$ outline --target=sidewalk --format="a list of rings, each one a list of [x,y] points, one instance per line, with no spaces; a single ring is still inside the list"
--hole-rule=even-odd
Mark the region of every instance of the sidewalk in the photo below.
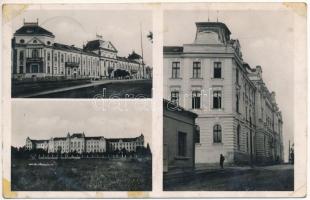
[[[226,167],[224,163],[224,169],[221,169],[219,164],[196,164],[195,169],[195,175],[199,175],[206,174],[204,175],[211,174],[209,175],[213,174],[224,173],[234,171],[239,171],[239,172],[253,169],[253,167],[249,166],[238,166],[230,164],[227,164]]]

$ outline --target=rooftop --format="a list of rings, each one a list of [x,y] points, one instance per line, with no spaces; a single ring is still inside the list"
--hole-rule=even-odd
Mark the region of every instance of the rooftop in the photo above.
[[[227,26],[225,26],[227,25],[221,22],[196,22],[196,26],[199,27],[220,27],[224,29],[228,34],[232,34],[231,33]]]
[[[24,22],[24,25],[16,31],[14,35],[41,35],[48,36],[53,38],[55,37],[53,33],[45,29],[38,25],[38,22],[32,22],[28,23]]]
[[[198,116],[196,113],[189,111],[182,107],[178,105],[174,104],[170,101],[165,99],[164,98],[163,103],[164,108],[167,108],[165,109],[173,112],[174,111],[181,113],[187,114],[195,118]],[[169,109],[170,108],[172,109]]]

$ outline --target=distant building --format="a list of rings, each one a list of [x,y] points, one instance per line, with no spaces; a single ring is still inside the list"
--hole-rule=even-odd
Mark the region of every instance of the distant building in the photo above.
[[[195,119],[197,116],[197,114],[186,110],[176,105],[172,102],[164,100],[163,107],[163,146],[164,144],[163,152],[163,156],[164,172],[172,171],[177,169],[188,170],[193,170],[195,166],[195,142],[197,135],[197,127],[195,124]]]
[[[75,133],[71,135],[68,133],[66,137],[53,137],[48,140],[34,140],[27,137],[25,147],[30,150],[35,149],[41,149],[45,150],[49,153],[54,153],[58,152],[63,153],[68,153],[72,152],[81,153],[101,153],[118,149],[119,150],[125,149],[130,152],[135,152],[138,146],[144,147],[144,137],[142,133],[139,137],[131,138],[114,138],[108,139],[102,136],[90,137],[86,137],[84,133]]]
[[[111,139],[113,138],[107,139],[107,143],[109,151],[120,150],[125,149],[130,152],[135,152],[137,149],[137,147],[144,147],[144,137],[142,133],[140,136],[133,138],[119,138]]]
[[[81,48],[76,47],[73,45],[68,45],[57,43],[55,41],[55,35],[51,32],[38,25],[38,22],[34,22],[28,23],[24,22],[24,25],[15,32],[12,41],[12,77],[20,79],[38,77],[63,77],[68,79],[75,78],[89,78],[93,79],[114,78],[115,76],[114,72],[117,70],[124,70],[131,78],[140,79],[145,77],[145,71],[141,56],[134,52],[128,56],[128,58],[117,56],[118,51],[110,41],[103,40],[101,36],[97,36],[97,39],[88,42]]]
[[[196,22],[196,36],[193,43],[180,46],[164,46],[163,53],[164,51],[164,97],[172,101],[188,110],[198,114],[196,122],[200,129],[200,139],[196,144],[196,163],[219,163],[220,153],[226,157],[225,162],[234,163],[259,163],[283,161],[282,120],[281,114],[275,100],[274,92],[270,93],[261,78],[261,68],[253,69],[243,60],[239,41],[230,38],[231,33],[227,26],[223,23],[217,22]]]

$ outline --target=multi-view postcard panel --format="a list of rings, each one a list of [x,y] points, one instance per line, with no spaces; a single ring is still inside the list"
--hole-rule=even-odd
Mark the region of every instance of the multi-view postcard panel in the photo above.
[[[151,98],[152,82],[152,19],[151,12],[141,10],[131,11],[122,11],[106,10],[102,12],[98,10],[70,10],[69,13],[67,9],[55,11],[39,9],[28,11],[14,19],[12,39],[12,97],[17,98],[130,98]],[[109,20],[98,21],[99,18]]]
[[[150,106],[150,102],[141,102],[138,106],[134,101],[121,106],[117,103],[79,102],[47,102],[43,101],[27,102],[14,102],[12,109],[12,121],[17,123],[13,123],[12,132],[11,167],[11,191],[152,191],[152,118],[151,111],[144,108]]]
[[[247,29],[255,23],[254,16],[266,19],[276,14],[272,12],[247,12],[221,11],[221,15],[210,11],[212,18],[208,18],[203,11],[188,11],[170,10],[164,12],[164,41],[163,54],[164,100],[163,146],[164,190],[199,191],[290,191],[294,190],[294,158],[293,133],[284,131],[293,128],[285,126],[285,121],[288,117],[285,111],[289,105],[283,103],[282,94],[286,97],[285,101],[293,102],[293,98],[285,95],[286,91],[292,95],[292,88],[281,87],[270,81],[277,79],[279,67],[275,62],[283,63],[282,57],[254,56],[250,54],[258,52],[265,48],[253,45],[264,41],[266,37],[275,42],[282,42],[284,38],[292,39],[293,35],[290,31],[280,35],[273,35],[273,30],[266,30],[267,36],[257,33],[256,28]],[[292,18],[284,12],[277,15],[288,23],[279,29],[285,29],[293,26]],[[285,59],[288,73],[292,69],[292,59]],[[277,24],[277,21],[264,21],[259,25],[266,26],[272,24]],[[239,17],[250,18],[243,20],[243,27],[239,26],[238,21]],[[263,59],[274,62],[274,67]],[[286,79],[293,78],[287,73]],[[288,162],[290,165],[281,165]],[[185,32],[184,26],[188,27]],[[269,182],[266,176],[270,177]]]

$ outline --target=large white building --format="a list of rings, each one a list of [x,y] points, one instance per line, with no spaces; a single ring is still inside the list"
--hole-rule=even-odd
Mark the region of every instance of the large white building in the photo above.
[[[89,41],[81,48],[76,47],[73,45],[68,45],[57,43],[55,39],[55,35],[51,32],[38,25],[38,22],[34,22],[28,23],[24,22],[24,25],[15,32],[12,41],[12,77],[20,79],[38,77],[54,77],[77,78],[89,78],[93,79],[112,78],[116,77],[115,71],[122,70],[126,71],[131,78],[140,79],[147,77],[144,63],[143,62],[142,57],[134,52],[126,58],[117,56],[118,51],[115,46],[109,41],[103,40],[101,36],[97,36],[95,40]]]
[[[99,153],[108,152],[125,149],[130,152],[135,152],[138,146],[144,147],[144,137],[142,133],[139,137],[129,138],[106,138],[102,136],[90,137],[86,137],[84,133],[75,133],[71,135],[68,133],[66,137],[53,137],[48,140],[34,140],[27,137],[26,140],[25,148],[30,150],[35,149],[41,149],[45,150],[49,153],[59,153],[57,152],[66,153],[75,152],[80,154],[83,153]]]
[[[252,69],[247,63],[243,61],[239,41],[230,38],[231,33],[227,26],[223,23],[217,22],[200,22],[196,23],[197,29],[195,39],[193,43],[180,46],[164,46],[164,97],[180,105],[185,108],[198,114],[196,121],[200,131],[200,135],[196,145],[195,159],[196,163],[215,163],[219,162],[220,154],[225,156],[227,162],[234,163],[267,162],[273,162],[283,160],[282,133],[282,121],[281,116],[272,93],[267,90],[262,81],[261,76],[257,76],[257,69],[261,72],[261,68]],[[263,114],[259,113],[262,106],[264,109]],[[258,98],[262,98],[265,103],[259,102]],[[259,114],[264,117],[259,118]]]

